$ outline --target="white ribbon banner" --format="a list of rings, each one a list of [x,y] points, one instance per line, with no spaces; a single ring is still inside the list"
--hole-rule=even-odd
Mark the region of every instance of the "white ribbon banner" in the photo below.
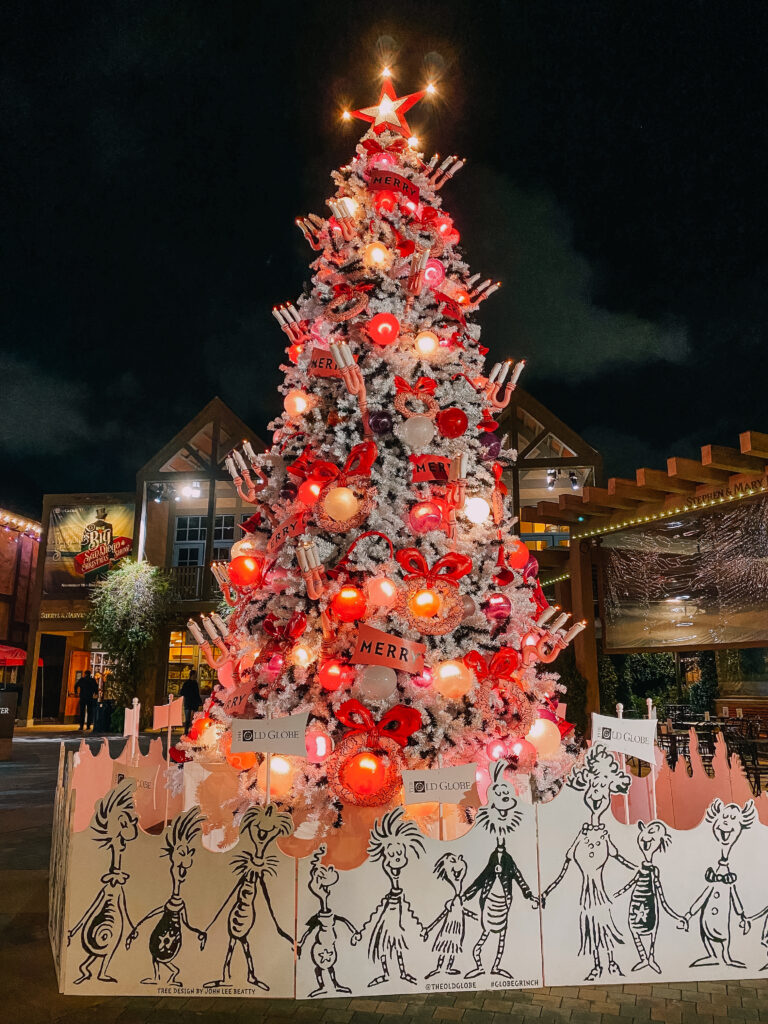
[[[308,712],[279,718],[251,720],[245,719],[233,719],[231,723],[232,742],[230,751],[237,753],[249,751],[267,753],[275,753],[307,757],[305,735],[308,719]]]
[[[457,804],[463,801],[475,785],[477,764],[471,763],[465,765],[423,770],[406,770],[402,771],[405,804],[428,802],[435,802],[447,804]]]
[[[608,750],[638,758],[652,764],[655,763],[654,747],[656,739],[657,719],[621,719],[592,713],[592,741],[602,743]]]

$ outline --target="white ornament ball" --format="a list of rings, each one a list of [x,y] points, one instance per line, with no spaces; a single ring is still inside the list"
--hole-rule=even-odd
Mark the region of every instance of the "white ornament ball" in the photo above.
[[[561,736],[560,731],[555,723],[548,719],[538,718],[525,738],[535,747],[539,757],[544,760],[556,757],[559,753],[561,742]]]
[[[397,684],[397,677],[395,671],[389,668],[381,666],[368,666],[359,673],[356,688],[362,697],[374,701],[385,700],[394,694]]]
[[[352,489],[345,487],[337,487],[330,490],[324,498],[323,507],[326,514],[336,522],[346,522],[356,514],[359,508],[359,501]]]
[[[237,541],[232,545],[230,552],[230,559],[234,558],[241,555],[248,556],[263,551],[265,545],[261,538],[258,539],[254,536],[249,535]]]
[[[435,427],[432,419],[426,416],[418,415],[407,419],[402,426],[400,433],[404,442],[412,448],[417,449],[422,448],[430,442],[434,436],[435,432]]]

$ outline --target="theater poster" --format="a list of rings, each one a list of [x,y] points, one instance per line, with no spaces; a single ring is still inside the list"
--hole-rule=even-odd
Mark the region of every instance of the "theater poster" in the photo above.
[[[73,506],[57,506],[51,510],[48,533],[43,585],[44,598],[63,599],[86,598],[91,584],[105,575],[109,568],[132,551],[133,542],[134,508],[133,503],[118,503],[112,504],[95,503]]]

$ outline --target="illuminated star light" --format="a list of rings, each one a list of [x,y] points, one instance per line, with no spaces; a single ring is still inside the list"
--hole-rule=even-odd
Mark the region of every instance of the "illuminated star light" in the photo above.
[[[404,116],[406,112],[425,96],[426,90],[414,93],[401,97],[397,97],[389,77],[384,79],[378,104],[374,106],[352,111],[352,116],[371,124],[375,134],[379,135],[386,131],[394,132],[408,139],[412,134]]]

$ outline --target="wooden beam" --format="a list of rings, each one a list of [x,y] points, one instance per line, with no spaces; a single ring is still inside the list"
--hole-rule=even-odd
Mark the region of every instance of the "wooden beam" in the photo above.
[[[537,505],[537,510],[540,517],[535,521],[542,522],[550,522],[571,524],[579,522],[579,514],[572,510],[561,508],[558,503],[550,501],[540,501]]]
[[[589,505],[602,505],[614,509],[634,509],[636,504],[634,500],[611,493],[608,489],[596,487],[586,486],[583,490],[584,501]]]
[[[726,482],[731,474],[726,471],[703,466],[699,461],[678,457],[672,457],[667,460],[668,474],[671,478],[676,478],[681,480],[707,484],[712,483],[717,484]]]
[[[735,473],[764,473],[766,469],[766,459],[740,453],[735,449],[728,447],[712,445],[708,445],[701,448],[702,455],[701,460],[703,465],[725,470]]]
[[[768,434],[755,431],[747,431],[740,434],[740,449],[742,454],[747,454],[763,458],[768,458]]]
[[[641,487],[648,488],[666,495],[673,493],[691,493],[695,490],[696,484],[678,478],[674,478],[662,471],[645,468],[641,468],[636,471],[637,484]]]
[[[636,481],[622,478],[610,478],[607,487],[609,494],[639,504],[662,501],[667,495],[667,490],[656,490],[652,488],[640,486]]]
[[[602,517],[611,516],[614,511],[612,508],[607,508],[595,505],[588,505],[584,500],[582,496],[578,494],[561,494],[559,497],[559,505],[561,509],[570,509],[574,511],[579,515],[585,517]]]

